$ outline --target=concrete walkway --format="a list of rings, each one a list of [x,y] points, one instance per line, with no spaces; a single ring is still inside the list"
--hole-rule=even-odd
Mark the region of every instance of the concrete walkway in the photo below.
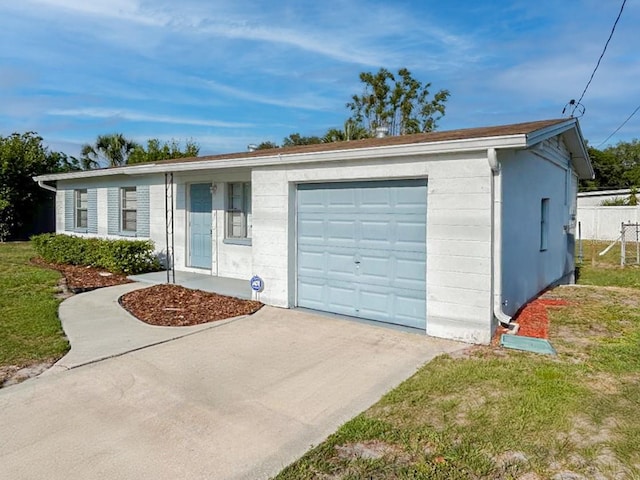
[[[71,346],[71,350],[50,369],[42,374],[45,375],[87,364],[178,338],[206,329],[215,327],[229,320],[187,327],[173,327],[153,326],[138,320],[121,307],[118,302],[119,297],[128,292],[150,286],[145,284],[134,283],[104,288],[72,296],[61,303],[59,310],[59,317]]]
[[[245,280],[240,279],[216,276],[208,274],[178,271],[176,271],[168,276],[171,279],[175,278],[175,283],[191,289],[196,289],[244,299],[252,299],[252,292],[248,278]],[[135,275],[130,275],[128,278],[136,282],[155,284],[161,284],[168,283],[166,270]]]

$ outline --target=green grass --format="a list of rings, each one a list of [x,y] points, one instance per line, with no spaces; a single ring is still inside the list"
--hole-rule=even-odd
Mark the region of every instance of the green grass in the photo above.
[[[478,346],[455,358],[442,356],[429,363],[372,407],[344,425],[324,442],[278,474],[277,479],[466,479],[470,478],[513,479],[529,474],[539,479],[550,478],[561,472],[573,472],[589,478],[640,478],[640,393],[640,294],[631,288],[586,287],[558,287],[550,295],[570,301],[570,306],[551,309],[551,340],[558,353],[555,357]],[[608,277],[601,271],[611,267],[589,265],[589,279],[603,283]],[[617,285],[635,286],[634,282],[622,275],[615,277]],[[357,454],[363,447],[378,453],[373,458]]]
[[[29,259],[36,255],[29,243],[17,242],[13,243],[0,243],[0,319],[0,367],[15,366],[23,366],[59,358],[67,351],[69,347],[57,316],[57,309],[60,301],[54,297],[57,281],[60,277],[59,273],[31,265]]]
[[[636,265],[636,243],[629,244],[627,248],[626,260],[627,264],[624,268],[620,268],[620,258],[621,256],[619,243],[603,256],[598,255],[608,246],[609,242],[587,241],[583,241],[583,261],[579,268],[579,274],[578,283],[586,285],[615,286],[621,287],[640,288],[640,265]]]

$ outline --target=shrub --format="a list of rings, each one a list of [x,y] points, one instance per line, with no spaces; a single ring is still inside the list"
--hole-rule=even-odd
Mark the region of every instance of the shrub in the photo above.
[[[158,270],[160,266],[159,262],[154,253],[154,243],[149,240],[112,240],[53,234],[42,234],[31,237],[32,242],[37,253],[46,261],[60,264],[85,265],[105,269],[115,273],[134,274]]]

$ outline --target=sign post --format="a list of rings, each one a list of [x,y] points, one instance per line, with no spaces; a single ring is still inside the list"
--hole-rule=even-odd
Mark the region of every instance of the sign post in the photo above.
[[[250,280],[250,282],[251,288],[253,292],[253,296],[255,300],[259,300],[259,293],[263,291],[264,287],[264,282],[258,275],[254,275]]]

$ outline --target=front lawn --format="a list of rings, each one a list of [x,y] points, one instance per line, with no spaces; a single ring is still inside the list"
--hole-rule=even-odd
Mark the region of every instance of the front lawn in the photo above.
[[[569,305],[550,309],[550,340],[559,353],[556,357],[546,356],[488,347],[470,347],[465,354],[456,357],[442,356],[428,364],[371,408],[347,423],[325,441],[279,474],[276,479],[523,479],[640,478],[640,351],[640,292],[632,288],[588,286],[558,287],[547,295],[568,301]],[[635,268],[622,271],[611,266],[587,263],[582,279],[590,283],[606,283],[639,287],[640,271]]]
[[[55,298],[55,288],[60,275],[55,271],[34,266],[28,261],[36,254],[29,243],[0,243],[0,320],[0,386],[10,373],[17,368],[44,362],[50,363],[64,355],[69,347],[57,316],[57,310],[60,300]]]

